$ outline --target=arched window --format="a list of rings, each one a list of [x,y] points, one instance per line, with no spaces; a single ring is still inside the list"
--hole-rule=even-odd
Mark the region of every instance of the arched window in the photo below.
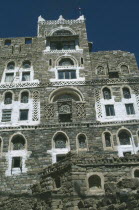
[[[15,66],[15,63],[13,62],[9,62],[7,65],[7,69],[10,70],[14,70]]]
[[[62,133],[60,133],[56,135],[54,139],[55,148],[58,149],[66,148],[67,146],[67,137]]]
[[[6,94],[5,92],[4,104],[11,104],[12,102],[12,93],[11,92],[7,92]]]
[[[102,188],[101,183],[101,178],[97,175],[94,175],[90,176],[88,180],[90,190],[91,189],[97,189]]]
[[[131,98],[131,96],[129,88],[125,88],[127,87],[123,88],[123,95],[125,99],[127,99]]]
[[[24,61],[23,64],[23,68],[26,69],[30,68],[31,66],[31,62],[29,61]]]
[[[128,73],[129,72],[128,67],[128,66],[124,64],[122,65],[121,66],[121,71],[124,73]]]
[[[21,95],[21,103],[28,103],[29,98],[29,94],[26,90],[25,92],[22,92]]]
[[[24,140],[23,136],[19,135],[17,135],[13,137],[11,141],[11,150],[21,150],[25,149],[25,138]]]
[[[72,33],[68,30],[63,30],[65,29],[61,30],[58,30],[53,33],[53,36],[65,36],[72,35]]]
[[[134,177],[139,178],[139,169],[136,169],[134,172]]]
[[[111,141],[111,134],[109,132],[105,132],[104,134],[105,142],[106,147],[111,147],[112,146]]]
[[[119,138],[120,144],[123,145],[129,145],[132,143],[130,141],[131,137],[130,133],[128,131],[124,130],[120,132],[118,136]]]
[[[109,88],[104,88],[103,91],[103,95],[104,99],[111,99],[111,92]]]
[[[83,134],[79,134],[78,137],[78,141],[79,149],[83,149],[87,147],[86,142],[86,136]]]
[[[73,66],[74,64],[74,62],[69,58],[64,58],[60,60],[59,65],[60,66]]]

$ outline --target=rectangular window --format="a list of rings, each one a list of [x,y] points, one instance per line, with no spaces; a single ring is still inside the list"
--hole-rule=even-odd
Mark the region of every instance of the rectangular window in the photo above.
[[[14,73],[6,73],[5,76],[5,82],[13,82],[14,78]]]
[[[12,110],[10,109],[5,109],[7,110],[2,110],[2,122],[6,122],[11,121],[11,114]]]
[[[57,162],[61,161],[65,159],[65,155],[63,154],[61,155],[57,155],[56,158],[56,162]]]
[[[11,44],[11,40],[8,39],[7,41],[6,39],[4,44],[8,46],[12,45]]]
[[[32,44],[32,38],[25,38],[25,44]]]
[[[28,109],[24,109],[26,110],[20,110],[20,120],[28,120]]]
[[[22,158],[20,157],[13,157],[12,160],[12,168],[22,168]]]
[[[119,73],[117,72],[109,72],[109,78],[119,78]]]
[[[106,116],[115,116],[115,114],[114,105],[105,105]]]
[[[76,79],[76,70],[59,70],[58,73],[58,79]]]
[[[22,81],[30,81],[30,72],[23,72],[22,75]]]
[[[135,114],[135,112],[133,104],[125,104],[127,115],[131,115]]]

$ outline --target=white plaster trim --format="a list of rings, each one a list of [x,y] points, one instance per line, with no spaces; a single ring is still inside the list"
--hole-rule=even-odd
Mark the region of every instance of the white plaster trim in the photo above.
[[[83,53],[83,49],[67,50],[50,50],[50,47],[46,47],[46,49],[42,52],[45,54],[49,53],[50,54],[63,54],[68,53],[66,54],[70,53],[68,54],[73,53]]]
[[[54,32],[62,30],[66,30],[69,31],[74,35],[76,35],[76,32],[72,29],[69,27],[65,27],[61,25],[61,26],[54,29],[49,33],[49,36],[52,36]]]

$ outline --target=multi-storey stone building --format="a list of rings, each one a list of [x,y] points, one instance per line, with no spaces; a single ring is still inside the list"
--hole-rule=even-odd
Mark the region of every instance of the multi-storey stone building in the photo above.
[[[118,189],[123,189],[123,192],[130,192],[126,188],[122,180],[129,179],[134,189],[138,188],[139,166],[138,152],[139,146],[139,73],[134,54],[128,52],[118,51],[92,52],[92,43],[88,42],[84,16],[80,16],[77,20],[65,20],[61,15],[58,20],[52,20],[46,21],[40,16],[38,19],[38,30],[37,37],[9,38],[0,39],[0,74],[1,78],[0,89],[0,188],[1,195],[0,200],[0,209],[23,209],[23,200],[25,209],[81,209],[85,208],[92,209],[108,209],[103,207],[112,204],[112,201],[104,202],[107,196],[106,193],[109,192],[109,196]],[[11,199],[10,195],[21,195],[28,192],[28,196],[36,196],[41,195],[44,203],[37,200],[38,206],[34,197],[24,198],[21,202]],[[117,208],[126,209],[123,203]],[[7,198],[8,194],[11,200],[7,203]],[[98,196],[101,202],[96,202]],[[121,196],[115,204],[121,201]],[[47,166],[53,164],[44,170]],[[47,196],[43,199],[43,195]],[[116,206],[112,208],[116,210]],[[136,209],[139,208],[136,204]],[[66,156],[70,152],[72,153]]]

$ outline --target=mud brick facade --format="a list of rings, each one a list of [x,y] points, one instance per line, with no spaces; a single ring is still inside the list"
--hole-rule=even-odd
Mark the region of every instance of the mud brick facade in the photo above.
[[[88,41],[84,16],[80,16],[77,20],[66,20],[61,16],[56,20],[45,20],[40,16],[38,19],[38,29],[36,37],[5,38],[0,39],[0,157],[0,210],[16,210],[25,209],[34,210],[57,209],[61,210],[96,209],[139,209],[139,200],[138,196],[139,184],[139,75],[137,63],[134,54],[122,51],[108,51],[92,52],[92,43]]]

